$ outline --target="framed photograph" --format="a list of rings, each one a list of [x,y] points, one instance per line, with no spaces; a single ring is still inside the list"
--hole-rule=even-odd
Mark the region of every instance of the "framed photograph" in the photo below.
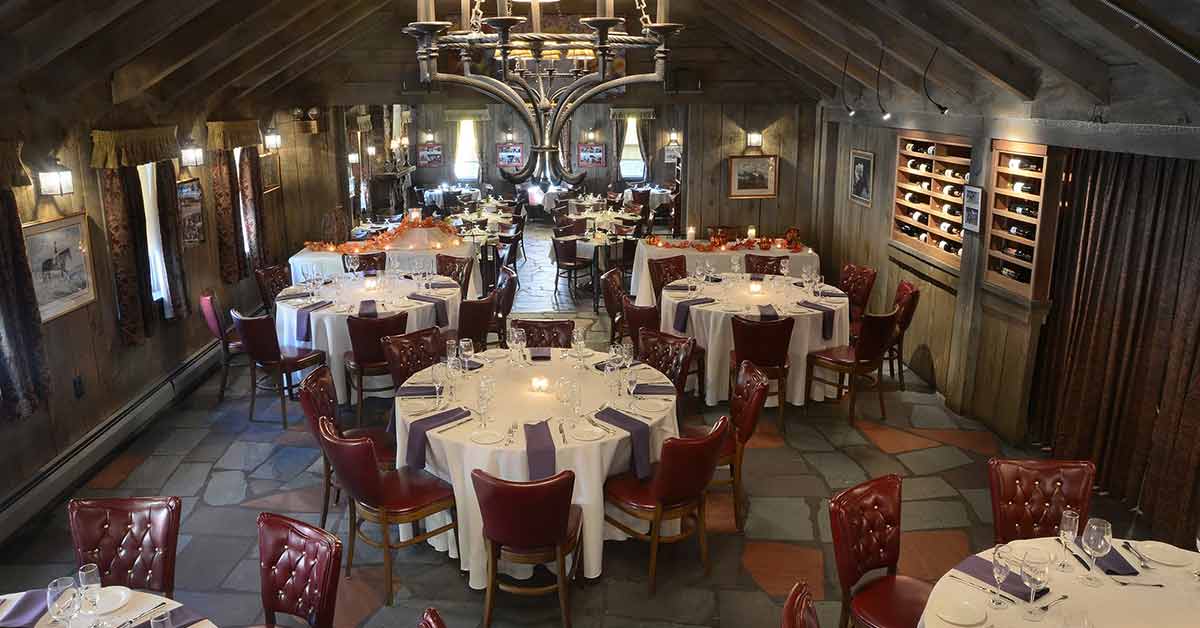
[[[678,144],[669,144],[664,147],[664,161],[667,163],[678,163],[682,157],[682,146]]]
[[[89,253],[90,247],[88,224],[85,213],[70,217],[36,224],[25,227],[23,232],[36,294],[43,323],[95,302],[96,296],[93,269]]]
[[[444,165],[443,145],[439,143],[426,143],[418,146],[417,159],[417,166],[420,168],[438,168]]]
[[[982,189],[978,187],[968,185],[963,187],[963,203],[964,207],[963,216],[963,227],[965,230],[978,233],[980,229],[982,209]]]
[[[279,152],[270,152],[260,156],[260,170],[263,189],[264,192],[269,192],[281,186],[281,178]]]
[[[873,153],[852,149],[850,155],[850,188],[849,193],[851,201],[867,206],[871,205],[873,197],[873,167],[874,157]]]
[[[187,246],[203,243],[205,239],[203,208],[203,193],[199,178],[192,178],[177,182],[177,194],[179,203],[183,243]]]
[[[778,197],[778,155],[745,155],[743,156],[730,156],[729,161],[729,199],[750,199],[773,198]]]
[[[496,144],[497,166],[501,168],[518,169],[525,166],[525,143],[517,143],[505,142]]]
[[[587,168],[602,168],[606,167],[606,153],[604,144],[588,143],[582,143],[578,145],[578,162],[580,167]]]

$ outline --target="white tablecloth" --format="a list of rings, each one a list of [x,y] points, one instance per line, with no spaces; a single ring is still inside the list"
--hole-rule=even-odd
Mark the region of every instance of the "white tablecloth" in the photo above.
[[[803,405],[806,370],[806,357],[810,352],[834,346],[845,345],[849,343],[849,313],[848,300],[844,298],[822,298],[819,304],[835,308],[833,331],[830,339],[823,338],[823,314],[819,311],[800,307],[787,311],[778,311],[779,304],[794,304],[798,301],[813,299],[806,291],[794,286],[790,278],[767,278],[767,283],[774,284],[778,292],[770,295],[766,292],[751,294],[745,281],[746,275],[735,276],[726,274],[722,283],[707,284],[701,293],[664,290],[660,329],[679,334],[674,325],[677,304],[681,301],[699,296],[716,298],[714,303],[690,307],[686,331],[682,335],[696,338],[698,346],[706,349],[706,403],[710,406],[729,399],[729,381],[730,353],[733,348],[732,319],[736,314],[756,320],[760,319],[758,305],[775,304],[780,316],[789,316],[796,320],[789,347],[790,365],[787,387],[787,400],[794,405]],[[811,395],[814,401],[823,401],[826,387],[816,382]],[[831,373],[824,373],[825,380],[835,376]],[[772,397],[767,404],[776,405]]]
[[[553,209],[557,202],[557,197],[562,193],[569,191],[569,188],[556,186],[550,186],[544,193],[539,186],[534,185],[527,188],[529,199],[529,204],[533,206],[541,206],[547,211]]]
[[[954,626],[937,616],[938,611],[948,605],[965,601],[985,611],[988,619],[979,625],[997,628],[1027,628],[1031,626],[1059,627],[1067,617],[1086,612],[1093,628],[1124,628],[1143,627],[1166,628],[1194,628],[1200,624],[1200,583],[1191,574],[1200,564],[1200,554],[1191,553],[1195,560],[1186,567],[1172,567],[1155,564],[1151,570],[1140,569],[1142,575],[1119,578],[1126,581],[1140,581],[1166,584],[1164,588],[1118,585],[1106,576],[1101,576],[1104,581],[1101,587],[1091,588],[1078,581],[1084,567],[1069,558],[1072,569],[1070,573],[1058,572],[1052,566],[1048,585],[1050,592],[1038,601],[1038,605],[1045,604],[1065,594],[1069,598],[1053,606],[1040,623],[1026,622],[1022,616],[1028,604],[1023,603],[995,611],[987,605],[991,595],[944,576],[935,584],[918,627],[923,628],[950,628]],[[1053,538],[1010,542],[1018,557],[1033,546],[1047,551],[1062,551]],[[1114,539],[1112,551],[1118,551],[1137,568],[1138,561]],[[973,577],[952,570],[967,581],[977,582]],[[992,549],[978,554],[990,561]]]
[[[649,206],[652,211],[658,208],[659,205],[670,201],[670,191],[664,188],[650,188]],[[624,191],[621,204],[626,205],[632,202],[634,189],[630,188]]]
[[[459,221],[469,221],[475,223],[486,220],[489,226],[495,225],[502,228],[510,226],[512,222],[512,218],[510,214],[502,214],[496,211],[480,211],[476,212],[467,212],[450,215],[449,219],[455,219]]]
[[[818,255],[809,248],[800,253],[790,253],[788,249],[755,250],[726,251],[700,252],[693,248],[672,248],[649,246],[643,240],[637,247],[634,261],[631,282],[632,287],[636,294],[636,304],[642,306],[655,305],[655,297],[648,268],[648,260],[683,255],[687,257],[687,266],[690,273],[698,262],[705,261],[710,262],[718,273],[731,272],[733,256],[742,256],[744,269],[744,257],[747,253],[775,256],[790,255],[789,272],[793,277],[799,277],[803,267],[819,271],[820,264]]]
[[[435,264],[437,255],[442,254],[460,257],[471,257],[476,259],[468,287],[468,298],[476,298],[481,294],[482,284],[478,254],[478,244],[467,240],[461,246],[438,249],[393,249],[388,251],[388,270],[414,271],[416,262],[423,259],[426,264]],[[303,249],[289,259],[293,284],[299,284],[304,280],[303,272],[316,270],[328,276],[344,273],[341,253],[324,251],[313,251]]]
[[[604,211],[606,204],[606,199],[599,197],[570,199],[568,203],[570,213],[575,214],[602,211]]]
[[[487,562],[482,540],[482,520],[470,475],[477,468],[510,481],[528,481],[528,460],[525,448],[524,430],[518,427],[513,445],[476,445],[469,438],[478,425],[474,422],[445,432],[430,431],[425,469],[452,484],[456,499],[461,569],[470,571],[469,585],[477,590],[485,587]],[[510,425],[562,416],[552,392],[538,393],[530,392],[530,379],[535,376],[548,377],[552,386],[559,377],[583,377],[584,410],[590,416],[612,397],[602,374],[591,366],[607,356],[596,352],[586,358],[583,369],[573,369],[574,359],[565,358],[556,349],[551,362],[533,362],[534,366],[512,367],[505,358],[472,373],[465,382],[459,382],[452,406],[477,407],[478,380],[483,374],[496,378],[497,398],[490,409],[489,428],[506,432]],[[605,508],[603,489],[606,478],[630,469],[631,441],[628,433],[612,427],[615,433],[587,443],[572,439],[568,445],[562,445],[558,429],[560,418],[551,419],[551,432],[557,451],[557,471],[572,469],[576,475],[573,502],[583,507],[583,529],[584,575],[590,579],[601,576],[604,540],[623,540],[626,535],[604,522]],[[651,459],[656,462],[664,440],[678,434],[673,397],[667,397],[670,407],[651,417]],[[398,462],[404,465],[409,423],[414,420],[404,409],[409,402],[396,399]],[[448,533],[429,540],[433,546],[454,556],[453,540]],[[501,564],[504,571],[520,578],[530,577],[532,570],[526,566]],[[661,374],[644,367],[648,381],[668,381]],[[432,516],[425,529],[448,522],[447,516]],[[414,376],[415,381],[430,382],[427,371]],[[648,529],[642,522],[628,521],[634,529]]]
[[[277,336],[282,344],[322,350],[327,353],[327,362],[337,389],[339,403],[349,403],[351,399],[345,380],[344,353],[352,349],[347,323],[349,316],[357,314],[362,300],[376,299],[378,315],[383,317],[404,311],[408,312],[407,332],[433,327],[436,323],[436,310],[434,304],[406,299],[407,295],[418,291],[418,282],[390,276],[377,278],[378,286],[373,292],[366,288],[366,279],[348,279],[339,287],[325,285],[314,298],[278,301],[276,314]],[[310,313],[310,341],[299,341],[297,326],[297,310],[304,305],[320,299],[335,301],[333,305]],[[450,327],[456,328],[461,294],[457,288],[421,292],[446,299]],[[390,385],[390,376],[366,378],[365,387],[376,388]],[[294,285],[280,294],[294,293],[308,290]],[[366,394],[370,396],[392,397],[391,390]],[[451,282],[449,277],[436,277],[435,281]]]
[[[112,626],[117,626],[126,621],[137,618],[140,614],[162,603],[167,604],[159,612],[169,612],[182,606],[181,603],[153,593],[136,590],[131,590],[129,600],[124,606],[117,610],[98,617]],[[88,626],[92,625],[93,616],[80,614],[71,622],[71,626]],[[62,626],[62,624],[53,622],[47,613],[36,623],[35,628],[50,628],[54,626]],[[218,628],[208,618],[191,625],[195,628]],[[0,595],[0,600],[7,600],[10,604],[17,599],[21,594],[14,594]],[[203,609],[190,609],[198,613],[203,613]],[[147,626],[151,616],[147,616],[144,621]],[[37,592],[44,596],[44,590]]]
[[[450,188],[450,191],[458,192],[460,204],[477,201],[481,199],[480,190],[473,188]],[[437,188],[424,191],[424,201],[426,205],[435,205],[439,207],[443,207],[444,197],[444,190]]]

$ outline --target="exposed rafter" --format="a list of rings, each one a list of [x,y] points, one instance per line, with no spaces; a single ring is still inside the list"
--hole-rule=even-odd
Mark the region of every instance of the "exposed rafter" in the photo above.
[[[0,49],[0,82],[15,82],[30,73],[42,68],[83,41],[102,30],[126,12],[140,4],[143,0],[107,0],[103,2],[88,0],[61,0],[5,37]]]
[[[1170,23],[1156,18],[1152,12],[1135,0],[1113,0],[1110,4],[1097,0],[1070,0],[1071,5],[1087,18],[1116,37],[1138,61],[1142,66],[1160,73],[1194,89],[1200,89],[1200,41],[1194,33],[1190,34],[1176,28]]]
[[[723,41],[752,59],[759,58],[769,60],[768,62],[793,78],[796,86],[816,100],[835,97],[837,85],[833,83],[807,66],[770,51],[768,46],[753,36],[749,31],[722,19],[713,19],[710,24],[726,36]]]

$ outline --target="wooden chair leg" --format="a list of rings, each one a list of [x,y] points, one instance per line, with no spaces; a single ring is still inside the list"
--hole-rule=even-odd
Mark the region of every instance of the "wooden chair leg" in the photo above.
[[[364,377],[361,370],[357,370],[354,375],[356,387],[357,402],[356,413],[356,423],[357,427],[361,428],[363,424],[364,402]]]
[[[836,398],[839,402],[841,400],[845,391],[845,373],[838,373],[837,395]]]
[[[880,408],[881,419],[886,422],[887,420],[886,408],[882,383],[882,369],[880,369],[876,387],[876,392],[878,397]]]
[[[380,525],[384,555],[383,557],[386,580],[385,589],[386,593],[385,600],[387,606],[393,606],[393,570],[392,566],[393,558],[392,554],[393,552],[390,540],[390,526],[386,524]]]
[[[852,374],[849,377],[849,394],[850,398],[849,415],[849,421],[853,423],[855,416],[855,411],[859,384],[856,383],[857,377]]]
[[[331,466],[327,458],[322,456],[323,460],[324,480],[320,526],[322,529],[326,528],[329,506],[329,501],[332,483],[332,473]]]
[[[256,403],[257,379],[257,366],[255,362],[251,361],[250,368],[250,397],[249,416],[248,420],[253,421],[254,417]]]
[[[229,360],[227,358],[222,360],[222,372],[218,397],[218,405],[224,401],[230,368]]]
[[[785,423],[785,408],[787,401],[787,371],[783,370],[778,381],[779,422],[781,434],[786,432]]]
[[[353,499],[350,499],[348,512],[349,533],[348,550],[346,554],[346,572],[345,576],[348,580],[351,576],[352,566],[354,555],[357,532],[357,519],[356,504]]]
[[[906,390],[904,375],[903,348],[903,342],[902,339],[896,345],[897,362],[899,373],[899,381],[901,392]]]
[[[571,628],[571,618],[569,598],[569,584],[570,580],[568,576],[565,557],[561,544],[556,551],[557,581],[560,608],[564,628]]]
[[[746,512],[748,504],[744,504],[744,499],[742,481],[742,454],[739,452],[735,452],[734,460],[730,463],[730,471],[732,479],[735,516],[735,526],[738,532],[743,532],[747,512]]]
[[[649,595],[653,596],[656,589],[656,581],[657,559],[660,541],[662,517],[661,506],[656,509],[651,525],[650,533],[651,541],[649,564],[649,582],[648,587]]]
[[[284,373],[280,386],[279,393],[282,428],[286,430],[288,426],[287,421],[287,405],[286,405],[288,394],[287,390],[289,378],[289,374]]]
[[[697,533],[700,550],[702,564],[703,564],[706,576],[711,576],[712,571],[708,548],[706,522],[706,493],[701,495],[697,511],[697,522],[698,528]]]
[[[497,585],[497,574],[498,548],[493,547],[492,542],[485,538],[484,540],[485,550],[488,555],[487,576],[487,586],[485,594],[485,602],[483,624],[483,628],[490,628],[493,613],[495,598],[495,592]]]
[[[848,597],[844,598],[841,605],[841,611],[838,624],[838,628],[851,628],[851,623],[849,601]]]

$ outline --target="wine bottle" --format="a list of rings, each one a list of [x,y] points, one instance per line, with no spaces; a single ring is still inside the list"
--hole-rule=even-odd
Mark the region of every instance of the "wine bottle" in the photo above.
[[[1011,256],[1025,261],[1032,262],[1033,257],[1032,254],[1023,248],[1010,246],[1003,249],[1004,253]]]
[[[1012,184],[1013,191],[1021,193],[1032,193],[1032,187],[1029,183],[1021,181],[1014,181]]]
[[[958,235],[961,233],[961,229],[956,226],[952,223],[948,221],[943,221],[939,226],[942,231],[949,234],[954,235]]]
[[[931,144],[926,147],[925,152],[926,154],[930,155],[934,155],[935,153],[935,146]]]
[[[1015,213],[1018,214],[1035,218],[1038,218],[1038,210],[1027,204],[1021,203],[1017,203],[1010,206],[1010,210]]]
[[[920,183],[921,187],[926,190],[930,190],[931,189],[931,185],[930,181],[926,180],[925,180]]]
[[[926,162],[923,162],[919,163],[918,168],[921,171],[927,171],[929,168],[929,164]]]
[[[1016,268],[1010,266],[1006,264],[1001,267],[1000,272],[1002,275],[1023,283],[1028,283],[1029,279],[1029,275],[1028,270]]]
[[[908,169],[916,169],[917,167],[917,160],[914,158],[909,158],[906,163]]]
[[[927,242],[928,240],[928,234],[923,232],[922,232],[919,237],[918,239],[922,242]]]
[[[906,192],[903,197],[907,202],[915,204],[924,204],[925,202],[924,197],[916,193],[912,192]]]
[[[942,193],[954,197],[962,197],[962,191],[960,186],[952,185],[943,186]]]
[[[939,248],[944,251],[948,253],[954,254],[958,254],[961,248],[961,246],[956,243],[947,240],[943,240],[939,242]]]
[[[948,202],[944,202],[941,206],[942,212],[953,216],[961,216],[962,212],[961,208],[953,204]]]
[[[905,149],[910,152],[918,152],[916,149],[916,145],[912,142],[907,142],[905,146]]]
[[[923,222],[926,215],[919,211],[913,211],[910,216],[914,221]]]
[[[1035,231],[1031,226],[1017,225],[1012,225],[1009,229],[1009,233],[1019,236],[1026,239],[1033,240],[1035,235]]]

